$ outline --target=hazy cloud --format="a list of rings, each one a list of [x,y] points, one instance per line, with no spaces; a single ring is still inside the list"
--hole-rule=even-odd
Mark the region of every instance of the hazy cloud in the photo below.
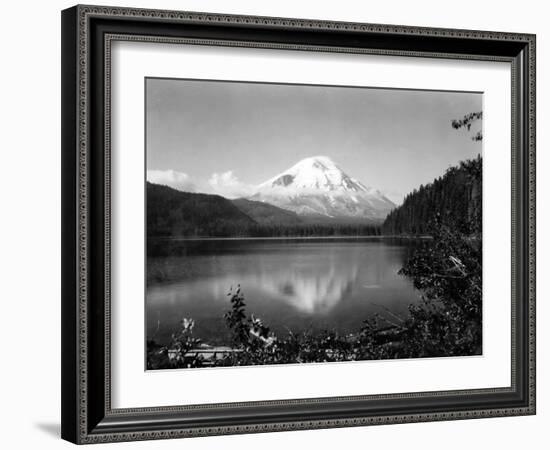
[[[225,197],[232,198],[244,197],[252,195],[255,191],[255,186],[241,182],[233,173],[234,172],[230,170],[222,173],[213,173],[209,179],[208,183],[215,194],[221,195]]]
[[[190,178],[188,174],[172,170],[147,170],[147,181],[154,183],[168,186],[181,191],[194,192],[197,188]]]

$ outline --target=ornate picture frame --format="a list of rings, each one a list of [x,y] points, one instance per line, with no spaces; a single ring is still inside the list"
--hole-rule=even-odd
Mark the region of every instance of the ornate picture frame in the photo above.
[[[388,25],[122,8],[78,5],[62,12],[62,437],[77,444],[353,426],[535,414],[535,36],[530,34],[442,29]],[[512,207],[510,213],[512,237],[511,385],[490,388],[277,400],[147,407],[118,409],[112,407],[111,319],[111,152],[110,102],[111,98],[111,45],[118,41],[252,48],[358,54],[505,62],[511,65]]]

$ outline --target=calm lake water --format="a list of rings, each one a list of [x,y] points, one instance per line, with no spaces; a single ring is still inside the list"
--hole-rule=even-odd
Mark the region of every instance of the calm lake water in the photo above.
[[[382,238],[336,239],[209,240],[161,240],[149,242],[147,270],[148,280],[146,306],[147,336],[163,344],[169,340],[171,333],[178,329],[181,318],[192,318],[196,321],[194,334],[206,343],[218,345],[230,343],[223,316],[230,307],[228,291],[240,284],[247,306],[247,312],[259,317],[278,334],[308,330],[317,331],[335,329],[342,333],[358,332],[363,321],[377,313],[392,320],[388,310],[398,314],[406,314],[408,305],[418,301],[420,294],[413,287],[411,281],[397,273],[412,250],[423,243],[414,240]]]

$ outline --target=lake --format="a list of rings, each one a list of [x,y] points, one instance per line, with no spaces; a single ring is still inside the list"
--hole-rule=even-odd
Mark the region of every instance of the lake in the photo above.
[[[353,333],[360,329],[364,320],[372,317],[376,313],[395,323],[392,313],[405,317],[408,305],[419,301],[420,293],[414,289],[411,280],[397,273],[416,246],[425,245],[417,239],[373,238],[298,239],[148,240],[146,307],[147,337],[165,345],[184,317],[195,319],[194,334],[208,344],[217,345],[229,344],[229,335],[222,316],[230,309],[228,292],[240,285],[244,295],[248,313],[260,318],[277,334],[282,335],[289,332],[335,330],[341,333]]]

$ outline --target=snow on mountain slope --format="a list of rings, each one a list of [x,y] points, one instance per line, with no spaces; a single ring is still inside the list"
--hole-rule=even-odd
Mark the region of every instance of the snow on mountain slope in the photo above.
[[[347,218],[377,220],[382,220],[396,206],[379,191],[369,187],[348,175],[329,158],[325,156],[318,156],[303,159],[289,169],[259,185],[257,193],[252,196],[251,200],[262,201],[295,212],[300,215],[315,216],[322,216],[330,218]]]

